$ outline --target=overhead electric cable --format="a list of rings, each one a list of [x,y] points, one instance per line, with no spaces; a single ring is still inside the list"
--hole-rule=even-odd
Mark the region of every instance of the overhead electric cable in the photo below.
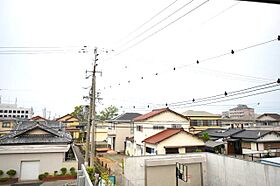
[[[170,14],[166,17],[162,19],[158,22],[154,24],[142,32],[131,39],[123,44],[120,48],[127,45],[128,44],[141,36],[146,33],[150,30],[154,28],[154,27],[158,25],[172,16],[187,6],[193,2],[195,0],[192,0],[188,2],[179,8],[174,11],[174,12]]]
[[[178,21],[189,14],[196,10],[208,2],[210,1],[208,0],[207,0],[203,2],[197,6],[187,12],[174,20],[166,25],[166,26],[163,27],[149,35],[145,37],[139,41],[132,45],[117,53],[116,55],[120,55],[120,54],[125,52],[130,49],[134,47],[151,37],[156,34],[165,29],[171,25]]]
[[[125,36],[125,38],[131,35],[136,32],[144,26],[155,18],[170,7],[178,1],[179,0],[176,0],[174,1],[164,8],[157,13],[142,24],[139,26],[134,30]],[[124,38],[120,40],[120,41],[124,40]]]

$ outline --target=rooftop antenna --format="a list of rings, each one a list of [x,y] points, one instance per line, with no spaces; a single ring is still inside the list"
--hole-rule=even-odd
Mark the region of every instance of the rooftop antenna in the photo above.
[[[15,105],[17,105],[17,96],[15,100]]]

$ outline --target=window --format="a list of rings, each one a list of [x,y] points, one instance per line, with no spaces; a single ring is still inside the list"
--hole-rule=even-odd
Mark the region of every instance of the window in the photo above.
[[[3,113],[3,110],[0,110],[0,113]]]
[[[7,110],[4,110],[4,113],[7,113]]]
[[[165,149],[166,153],[167,154],[178,154],[179,152],[178,148],[167,148]]]
[[[16,113],[16,110],[13,110],[13,113]]]
[[[2,124],[2,128],[11,128],[11,123],[7,122],[3,122]]]
[[[20,113],[19,109],[18,111],[17,109],[17,113]]]
[[[165,129],[165,127],[161,125],[154,125],[153,128],[155,130],[161,130]]]
[[[24,111],[22,109],[21,113],[24,114]]]
[[[26,110],[25,113],[28,114],[28,110]]]
[[[180,124],[173,124],[172,123],[171,128],[182,128],[182,125]]]
[[[7,111],[10,113],[12,113],[12,110]]]
[[[155,154],[155,149],[154,148],[146,147],[146,152],[150,154]]]
[[[143,126],[139,125],[137,125],[136,129],[137,127],[137,131],[143,132]]]

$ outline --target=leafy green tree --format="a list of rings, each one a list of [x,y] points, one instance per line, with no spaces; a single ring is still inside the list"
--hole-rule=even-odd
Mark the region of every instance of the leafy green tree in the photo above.
[[[208,141],[210,138],[208,132],[203,132],[201,136],[201,137],[204,141]]]
[[[84,111],[84,108],[87,106],[79,105],[77,106],[75,106],[74,110],[71,114],[72,116],[78,119],[80,120],[78,121],[87,121],[87,115],[88,113]]]
[[[114,106],[112,106],[112,105],[108,107],[101,111],[100,114],[97,115],[97,119],[104,120],[112,119],[116,116],[118,112],[118,108]]]

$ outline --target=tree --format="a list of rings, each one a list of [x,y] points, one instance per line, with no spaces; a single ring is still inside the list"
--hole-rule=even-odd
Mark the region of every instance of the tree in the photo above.
[[[201,136],[201,137],[204,141],[208,141],[210,139],[209,136],[208,132],[203,132]]]
[[[97,119],[104,120],[112,119],[116,116],[118,112],[118,108],[114,106],[112,106],[112,105],[108,107],[101,111],[100,114],[97,115]]]
[[[77,105],[79,106],[75,106],[74,110],[71,114],[72,116],[78,119],[80,120],[78,121],[86,121],[87,119],[88,109],[84,109],[88,107],[87,106],[81,105]]]

